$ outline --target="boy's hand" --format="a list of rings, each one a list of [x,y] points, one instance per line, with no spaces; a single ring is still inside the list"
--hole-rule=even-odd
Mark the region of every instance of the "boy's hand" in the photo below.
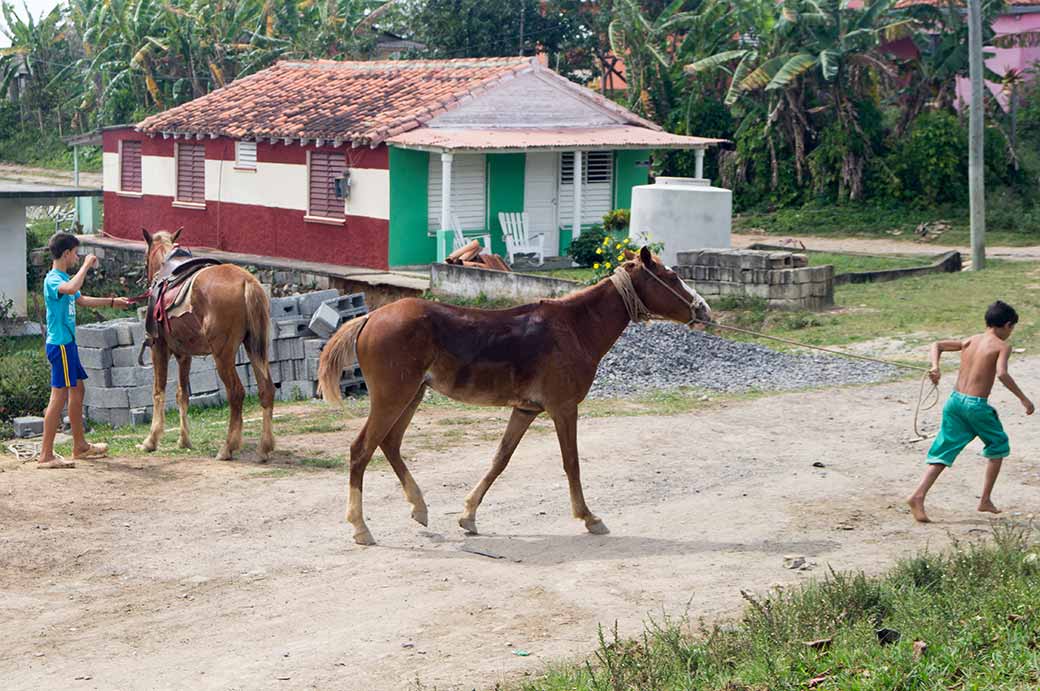
[[[118,297],[113,299],[113,306],[124,309],[128,309],[133,306],[129,299],[122,297]]]
[[[98,262],[98,258],[93,254],[89,254],[85,256],[83,263],[83,267],[88,270],[95,266]]]
[[[1021,401],[1025,409],[1027,416],[1032,415],[1035,409],[1032,401],[1026,398]]]
[[[937,385],[939,382],[941,377],[941,373],[938,367],[933,367],[928,371],[928,375],[932,383]]]

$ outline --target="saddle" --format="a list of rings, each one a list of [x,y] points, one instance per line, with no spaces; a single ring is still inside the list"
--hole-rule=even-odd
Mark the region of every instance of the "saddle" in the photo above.
[[[205,268],[222,264],[219,260],[201,257],[193,257],[189,249],[175,246],[158,270],[148,293],[149,299],[146,320],[146,331],[150,339],[158,339],[170,333],[170,318],[178,315],[170,313],[183,305],[190,295],[192,286],[199,272]]]

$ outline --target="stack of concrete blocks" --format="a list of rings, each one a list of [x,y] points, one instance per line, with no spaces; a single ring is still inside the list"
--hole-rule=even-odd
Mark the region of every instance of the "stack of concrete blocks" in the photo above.
[[[144,349],[143,367],[136,362],[145,336],[144,324],[134,317],[77,327],[77,342],[81,362],[88,375],[84,402],[86,418],[116,426],[149,422],[152,414],[154,373],[150,349]],[[315,397],[319,356],[326,342],[343,322],[367,313],[363,294],[342,295],[332,289],[271,299],[272,309],[268,348],[270,370],[278,400],[301,400]],[[190,372],[190,405],[203,407],[220,405],[227,401],[226,389],[220,379],[213,356],[192,357]],[[237,351],[235,368],[247,394],[258,393],[257,381],[244,346]],[[168,409],[175,408],[179,374],[176,358],[169,361],[164,403]],[[363,391],[364,382],[360,369],[356,367],[341,377],[341,390],[346,393]]]
[[[716,296],[744,296],[764,299],[770,309],[801,310],[822,310],[834,305],[834,268],[829,265],[810,267],[805,255],[786,252],[755,250],[723,250],[711,249],[678,252],[676,272],[710,302]]]

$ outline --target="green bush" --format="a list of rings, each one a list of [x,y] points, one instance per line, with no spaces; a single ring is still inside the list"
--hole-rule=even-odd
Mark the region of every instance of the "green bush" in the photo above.
[[[600,260],[597,251],[602,246],[606,233],[602,227],[597,225],[582,231],[578,238],[573,239],[568,250],[569,256],[582,267],[591,267]]]
[[[602,223],[604,231],[616,238],[620,238],[622,234],[626,234],[631,220],[631,211],[628,209],[614,209],[603,216]]]
[[[967,198],[967,140],[966,133],[953,114],[941,112],[923,113],[917,118],[903,141],[895,143],[886,159],[886,164],[890,174],[889,193],[897,200],[930,206],[946,202],[960,202]]]
[[[9,421],[13,418],[24,415],[42,415],[48,403],[50,392],[50,368],[41,339],[7,339],[0,344],[0,421]]]

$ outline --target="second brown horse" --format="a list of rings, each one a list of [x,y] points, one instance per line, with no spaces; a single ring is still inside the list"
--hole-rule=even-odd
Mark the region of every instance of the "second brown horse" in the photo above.
[[[604,522],[589,510],[582,492],[577,441],[578,406],[590,389],[600,361],[634,317],[648,313],[687,324],[710,321],[711,314],[706,302],[644,247],[638,256],[631,255],[617,281],[607,279],[567,297],[505,310],[476,310],[415,299],[399,300],[342,326],[325,347],[320,360],[319,385],[326,400],[339,400],[342,369],[358,361],[371,396],[368,420],[351,446],[347,519],[353,525],[355,542],[365,545],[375,542],[363,518],[362,490],[364,470],[376,449],[380,447],[399,479],[416,521],[425,526],[429,515],[421,492],[399,453],[404,435],[428,386],[453,399],[472,404],[512,407],[512,414],[488,473],[467,496],[458,523],[467,532],[476,533],[476,512],[487,490],[505,468],[529,425],[543,411],[554,421],[569,487],[573,513],[595,535],[609,532]]]

